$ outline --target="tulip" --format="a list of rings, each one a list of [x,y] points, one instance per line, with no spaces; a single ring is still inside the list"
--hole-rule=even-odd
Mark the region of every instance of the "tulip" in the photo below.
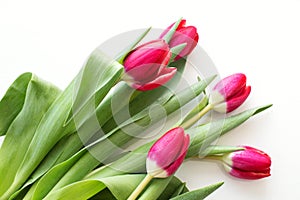
[[[266,153],[260,150],[247,146],[243,146],[244,150],[230,153],[229,154],[225,154],[222,158],[226,170],[233,176],[244,179],[259,179],[264,178],[270,176],[270,173],[271,159]]]
[[[147,174],[143,180],[134,191],[130,195],[127,200],[135,200],[153,178],[167,178],[175,173],[182,163],[186,155],[189,145],[190,140],[189,135],[184,134],[184,129],[180,127],[176,127],[178,128],[171,129],[153,144],[148,153],[146,162]]]
[[[168,45],[163,39],[157,39],[144,44],[136,48],[128,54],[123,63],[125,70],[123,80],[127,82],[130,86],[138,90],[143,91],[151,90],[163,85],[169,81],[176,73],[177,68],[171,67],[167,67],[170,60],[172,54]]]
[[[171,48],[185,43],[186,45],[184,49],[176,56],[174,60],[177,60],[190,54],[197,44],[199,38],[196,27],[192,26],[185,26],[186,22],[186,20],[181,20],[177,28],[176,27],[176,31],[172,37],[169,42],[169,45]],[[175,23],[174,23],[168,27],[160,36],[160,38],[164,38],[164,37],[170,30]]]
[[[209,97],[209,103],[198,113],[197,113],[187,121],[180,125],[182,127],[186,129],[189,128],[208,112],[211,110],[214,110],[221,113],[227,113],[231,112],[237,108],[246,100],[249,95],[251,91],[251,86],[246,86],[246,76],[241,73],[236,73],[225,78],[218,82],[213,89]]]
[[[246,86],[246,77],[244,74],[240,73],[236,73],[225,78],[218,82],[214,88],[210,96],[210,100],[209,101],[215,111],[223,113],[228,113],[234,110],[240,106],[246,100],[249,95],[251,91],[251,86]]]
[[[175,173],[183,161],[187,152],[189,144],[189,135],[184,134],[184,129],[180,127],[172,129],[163,135],[151,148],[148,153],[146,165],[147,169],[147,173],[156,178],[165,178],[170,176]]]

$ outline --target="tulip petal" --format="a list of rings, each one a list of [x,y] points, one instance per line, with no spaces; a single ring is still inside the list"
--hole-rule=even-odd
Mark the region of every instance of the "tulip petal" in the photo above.
[[[235,97],[227,101],[227,113],[228,113],[234,110],[240,106],[242,104],[243,104],[248,97],[251,91],[251,86],[249,86],[245,87],[245,89],[241,94],[240,92],[240,96]]]
[[[177,69],[178,68],[164,68],[164,69],[159,76],[155,79],[149,82],[144,83],[140,82],[137,82],[132,85],[135,89],[142,91],[145,91],[154,89],[161,86],[162,85],[166,84],[169,80],[171,80],[176,73]]]
[[[189,147],[190,139],[189,135],[185,135],[184,144],[181,150],[181,152],[177,160],[175,160],[175,162],[170,165],[166,170],[167,171],[167,175],[169,176],[175,173],[180,166],[184,160],[187,153],[188,147]]]
[[[177,46],[181,44],[185,44],[186,42],[186,47],[175,57],[175,61],[190,54],[197,44],[199,39],[199,35],[198,35],[196,27],[192,26],[185,26],[186,22],[186,20],[182,20],[178,26],[176,30],[169,43],[169,45],[171,48]],[[174,23],[168,27],[160,36],[160,38],[163,38],[168,32],[175,23]]]
[[[265,153],[261,151],[254,148],[247,148],[246,146],[244,151],[242,151],[234,152],[231,157],[232,161],[232,165],[231,166],[235,168],[241,169],[244,171],[261,172],[265,170],[270,168],[271,164],[271,158]]]
[[[134,50],[125,58],[124,63],[123,62],[126,72],[131,70],[134,68],[148,64],[158,63],[159,64],[165,65],[169,62],[166,59],[166,55],[167,57],[170,52],[170,50],[168,45],[164,40],[158,39],[159,40],[154,40],[144,44],[138,47]]]
[[[271,158],[264,152],[255,148],[247,146],[241,146],[245,149],[243,150],[234,152],[227,154],[225,154],[222,158],[224,165],[225,169],[232,175],[239,178],[248,179],[258,179],[270,176],[270,174]]]
[[[180,44],[186,43],[187,44],[185,48],[175,57],[175,60],[177,60],[188,55],[196,46],[199,38],[196,27],[190,26],[178,30],[174,35],[172,38],[172,39],[169,44],[171,48],[176,46]]]
[[[181,150],[183,144],[182,141],[184,138],[184,130],[180,127],[169,130],[165,135],[164,135],[153,145],[149,151],[148,155],[148,159],[155,160],[158,165],[162,168],[164,168],[170,165],[170,163],[173,163],[177,157],[178,154]]]
[[[175,172],[183,161],[185,157],[189,144],[189,136],[185,134],[183,128],[178,127],[173,129],[172,129],[162,136],[157,142],[153,144],[148,153],[146,164],[147,169],[147,173],[157,178],[164,178],[169,176]]]
[[[166,68],[166,67],[170,60],[172,54],[167,43],[163,39],[159,39],[147,43],[142,45],[138,47],[134,50],[125,58],[124,63],[125,73],[122,79],[127,82],[130,86],[136,89],[143,91],[150,90],[158,87],[164,84],[173,77],[176,72],[173,68]]]
[[[225,165],[225,168],[228,173],[233,176],[238,178],[245,179],[253,180],[265,178],[270,176],[270,168],[265,170],[266,171],[260,172],[252,172],[244,171],[234,168],[228,167],[230,166]]]
[[[126,74],[132,77],[134,81],[136,81],[142,83],[146,83],[150,81],[151,81],[157,77],[157,73],[160,69],[160,64],[156,63],[149,63],[151,64],[146,64],[140,65],[126,72]]]
[[[241,91],[246,85],[246,77],[244,74],[240,73],[236,73],[236,74],[231,75],[223,79],[219,82],[216,85],[213,90],[215,90],[219,92],[220,94],[224,96],[225,100],[227,100],[229,99]]]

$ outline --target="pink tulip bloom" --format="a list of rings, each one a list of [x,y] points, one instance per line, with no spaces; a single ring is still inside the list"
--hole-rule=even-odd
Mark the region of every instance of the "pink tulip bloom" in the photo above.
[[[168,82],[176,73],[176,68],[171,67],[167,67],[171,57],[171,53],[168,45],[163,39],[157,39],[144,44],[136,48],[128,54],[123,63],[125,69],[125,73],[123,79],[125,81],[132,87],[138,90],[145,91],[154,89]]]
[[[175,173],[182,163],[186,155],[188,148],[190,139],[188,135],[184,133],[184,128],[178,127],[170,130],[161,137],[151,148],[148,153],[146,164],[147,169],[147,173],[153,177],[158,178],[165,178]]]
[[[236,73],[225,78],[218,82],[211,93],[210,98],[210,104],[212,104],[215,111],[223,113],[228,113],[234,110],[244,103],[251,91],[251,86],[246,86],[246,77],[244,74],[240,73]]]
[[[199,38],[196,27],[192,26],[185,26],[186,22],[186,20],[182,20],[176,30],[169,43],[169,45],[171,48],[176,46],[182,44],[186,43],[186,47],[176,56],[174,60],[177,60],[190,54],[197,44],[199,39]],[[168,27],[160,36],[160,38],[163,38],[172,27],[175,23],[174,23]]]
[[[270,173],[271,159],[266,153],[260,150],[247,146],[242,146],[246,149],[244,150],[235,152],[224,155],[222,159],[225,165],[225,167],[231,175],[239,178],[246,179],[257,179],[264,178],[270,176]]]

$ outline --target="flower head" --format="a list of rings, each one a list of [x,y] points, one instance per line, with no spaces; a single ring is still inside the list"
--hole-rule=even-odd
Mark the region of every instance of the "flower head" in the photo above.
[[[255,148],[247,146],[243,146],[244,150],[231,153],[227,154],[224,155],[222,159],[225,165],[225,167],[230,174],[236,177],[244,179],[257,179],[264,178],[270,176],[270,174],[271,158],[264,152]]]
[[[246,77],[244,74],[240,73],[236,73],[225,78],[218,82],[214,88],[210,96],[210,104],[212,104],[215,111],[223,113],[227,113],[232,111],[239,107],[247,98],[249,95],[251,91],[251,86],[246,86]]]
[[[186,155],[188,149],[189,143],[189,135],[185,135],[183,128],[179,127],[170,130],[161,137],[151,148],[148,153],[146,164],[147,169],[147,173],[156,178],[164,178],[174,174],[179,167],[182,163]]]
[[[144,91],[151,90],[163,85],[171,79],[176,73],[176,68],[171,67],[167,67],[168,62],[169,62],[171,57],[171,53],[168,45],[163,39],[157,39],[144,44],[136,48],[128,54],[123,63],[125,69],[125,73],[123,79],[132,87],[138,90]]]
[[[175,60],[179,60],[178,59],[186,56],[191,53],[193,49],[194,49],[198,42],[199,37],[197,31],[196,27],[192,26],[185,26],[186,22],[186,20],[181,20],[176,30],[169,43],[169,44],[171,48],[181,44],[187,43],[184,49],[175,57]],[[160,36],[160,38],[163,38],[172,27],[175,23],[172,23]]]

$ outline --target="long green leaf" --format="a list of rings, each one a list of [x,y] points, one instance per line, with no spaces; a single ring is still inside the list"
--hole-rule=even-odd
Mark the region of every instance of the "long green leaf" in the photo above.
[[[199,155],[200,157],[207,156],[217,155],[222,155],[226,153],[230,153],[232,152],[244,150],[244,148],[240,146],[226,146],[216,145],[212,145],[208,147]]]
[[[70,159],[66,161],[55,166],[48,171],[45,176],[44,176],[37,182],[33,185],[27,194],[24,198],[24,200],[29,199],[41,199],[50,191],[50,187],[48,186],[54,186],[56,183],[56,179],[50,178],[52,177],[61,178],[68,170],[68,169],[78,161],[84,153],[85,152],[81,151]],[[36,190],[40,191],[38,193],[34,193],[35,189]],[[47,187],[44,186],[47,185]]]
[[[162,200],[169,199],[173,197],[179,196],[181,194],[185,193],[189,191],[186,186],[186,183],[182,182],[177,178],[174,175],[172,179],[170,182],[163,192],[159,197],[157,200]]]
[[[0,136],[5,135],[8,129],[15,118],[19,113],[23,107],[26,95],[26,92],[29,84],[32,77],[32,73],[25,73],[18,77],[9,88],[4,96],[0,102]]]
[[[58,199],[67,200],[75,198],[76,199],[87,199],[93,196],[97,196],[100,198],[93,198],[96,199],[109,199],[126,200],[143,179],[145,176],[145,174],[134,174],[128,175],[115,176],[103,178],[92,180],[85,180],[76,182],[66,186],[50,194],[43,199],[47,200]],[[170,177],[166,179],[155,179],[151,181],[149,185],[138,199],[142,200],[143,199],[157,199],[160,195],[160,199],[163,197],[169,197],[167,199],[173,195],[176,189],[184,185],[178,178],[174,177]],[[188,192],[187,188],[185,186],[180,190],[183,192]],[[72,193],[72,196],[68,195]],[[107,188],[107,190],[104,189]],[[109,196],[109,198],[106,197]]]
[[[144,31],[138,38],[137,36],[137,39],[118,55],[116,60],[118,60],[118,62],[123,63],[124,60],[129,52],[134,49],[143,38],[148,34],[151,29],[151,27],[150,27]]]
[[[267,109],[273,105],[265,105],[267,106],[263,106],[248,110],[236,115],[223,119],[193,128],[187,130],[187,133],[190,134],[191,138],[191,144],[187,154],[187,157],[191,157],[196,156],[202,152],[214,141],[224,134],[228,132],[241,124],[247,120],[251,117]]]
[[[200,189],[185,193],[179,196],[170,199],[173,200],[202,200],[204,199],[216,190],[223,185],[223,182],[219,183],[205,187]]]
[[[3,199],[7,198],[19,189],[30,175],[36,168],[51,149],[63,136],[73,133],[76,128],[71,120],[69,124],[65,124],[70,112],[73,108],[73,97],[79,97],[75,104],[75,113],[79,115],[75,119],[79,121],[87,117],[83,114],[90,108],[92,101],[94,108],[95,106],[95,100],[100,101],[102,100],[111,88],[119,79],[123,71],[123,66],[116,62],[106,57],[104,54],[97,50],[95,50],[90,56],[81,72],[62,94],[57,98],[43,117],[29,146],[22,162],[15,177],[14,182],[3,196]]]
[[[22,162],[26,152],[27,151],[32,139],[35,135],[36,130],[44,114],[48,109],[56,98],[60,93],[60,90],[54,86],[40,79],[34,75],[30,73],[26,73],[16,80],[15,84],[17,83],[18,87],[21,91],[25,92],[25,97],[23,107],[12,123],[10,125],[7,131],[5,139],[0,150],[0,175],[1,179],[0,186],[0,196],[6,192],[6,191],[14,181],[17,171]],[[1,197],[0,199],[6,199]]]
[[[172,177],[165,178],[153,179],[139,197],[138,199],[140,200],[157,199],[169,199],[177,192],[180,194],[184,192],[186,192],[189,190],[185,187],[185,183],[182,183],[179,179],[174,176],[170,176]]]
[[[74,183],[53,192],[44,198],[44,200],[50,200],[57,199],[66,200],[73,199],[69,196],[65,196],[66,193],[73,194],[73,197],[80,196],[80,200],[89,198],[95,195],[106,187],[107,187],[116,199],[121,200],[126,200],[132,192],[135,189],[145,176],[146,175],[124,175],[120,176],[109,177],[97,180],[85,180]],[[97,183],[102,186],[95,188],[89,185]],[[87,185],[87,187],[83,187]]]
[[[94,180],[92,181],[88,180],[90,181],[82,181],[69,186],[64,188],[61,190],[55,192],[48,196],[43,199],[46,200],[83,200],[87,199],[95,195],[97,192],[102,190],[106,188],[105,184],[104,184],[101,182]]]

